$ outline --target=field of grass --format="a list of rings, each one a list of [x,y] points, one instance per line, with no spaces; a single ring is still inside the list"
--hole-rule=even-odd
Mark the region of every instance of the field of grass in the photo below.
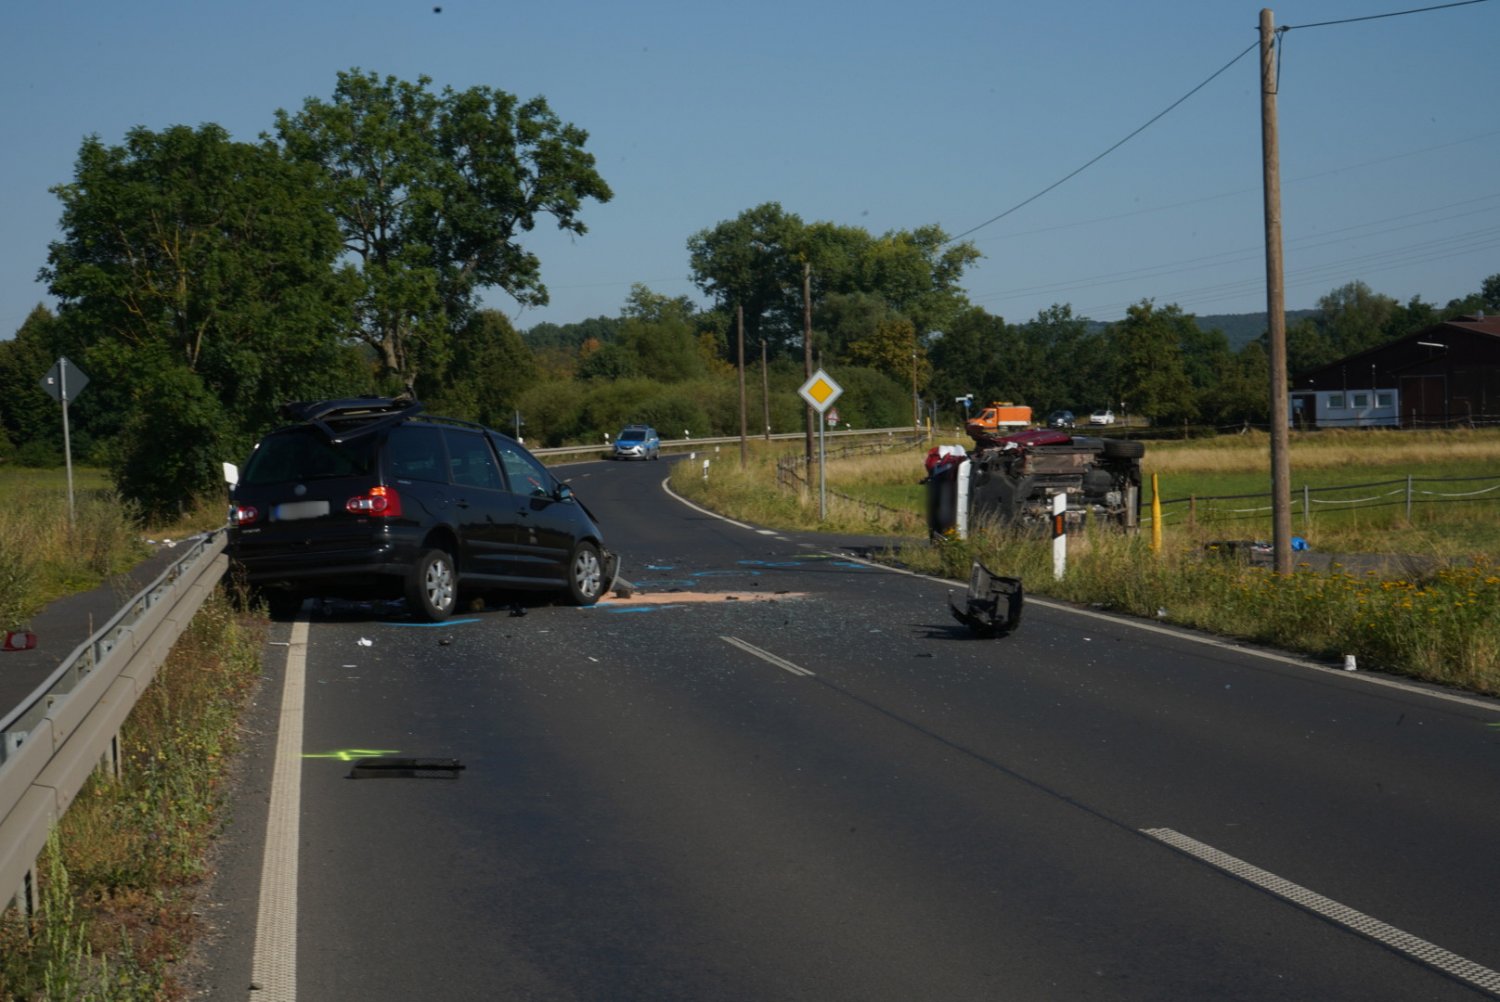
[[[1404,503],[1322,512],[1294,527],[1319,551],[1343,554],[1394,554],[1422,558],[1407,565],[1435,568],[1415,578],[1346,573],[1338,563],[1328,572],[1299,571],[1287,577],[1231,561],[1203,558],[1205,542],[1230,538],[1270,538],[1270,512],[1230,519],[1163,517],[1162,550],[1151,550],[1149,530],[1129,537],[1104,532],[1071,536],[1067,575],[1053,580],[1049,542],[996,527],[975,529],[969,540],[928,541],[924,526],[923,447],[829,461],[829,518],[819,522],[816,472],[812,489],[777,489],[774,454],[758,453],[745,471],[728,462],[705,480],[674,468],[673,488],[714,509],[757,524],[890,534],[895,561],[962,581],[976,558],[1000,574],[1023,577],[1029,592],[1169,621],[1327,658],[1354,653],[1365,666],[1500,695],[1500,507],[1488,501],[1416,505],[1409,521]],[[1293,436],[1291,460],[1294,489],[1415,478],[1500,477],[1500,430],[1421,433],[1323,433]],[[1163,498],[1270,492],[1268,436],[1250,434],[1213,440],[1148,444],[1144,468],[1161,477]]]
[[[149,554],[148,538],[181,538],[223,523],[225,506],[208,501],[177,523],[167,526],[143,526],[134,510],[116,495],[104,471],[94,468],[75,468],[73,480],[73,514],[70,520],[66,471],[0,467],[0,631],[21,628],[44,605],[64,595],[97,587],[111,575],[129,569]]]

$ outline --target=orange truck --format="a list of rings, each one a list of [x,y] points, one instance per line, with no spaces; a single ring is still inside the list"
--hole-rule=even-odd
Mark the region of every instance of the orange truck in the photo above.
[[[993,402],[982,408],[978,414],[968,420],[966,426],[967,433],[977,442],[998,437],[1028,428],[1032,423],[1032,410],[1029,406],[1015,405],[1009,402]]]

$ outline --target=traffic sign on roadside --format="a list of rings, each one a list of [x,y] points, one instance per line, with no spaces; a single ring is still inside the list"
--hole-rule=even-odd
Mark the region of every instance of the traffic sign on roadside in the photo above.
[[[825,413],[842,392],[842,388],[822,370],[818,369],[800,388],[798,392],[806,402],[821,414]]]
[[[75,400],[89,382],[88,377],[65,357],[60,357],[49,370],[40,383],[42,387],[56,402],[63,403]]]

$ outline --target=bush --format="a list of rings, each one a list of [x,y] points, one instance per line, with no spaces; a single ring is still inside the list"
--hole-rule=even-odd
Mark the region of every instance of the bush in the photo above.
[[[118,442],[111,467],[120,493],[137,506],[145,519],[152,522],[176,520],[198,497],[218,489],[223,460],[239,457],[227,434],[232,425],[220,402],[211,394],[196,374],[180,367],[153,370],[144,380]]]

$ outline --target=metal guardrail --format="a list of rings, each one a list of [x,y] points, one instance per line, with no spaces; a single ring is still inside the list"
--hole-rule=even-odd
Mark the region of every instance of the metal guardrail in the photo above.
[[[116,763],[118,731],[184,629],[227,570],[224,533],[219,531],[194,538],[188,551],[74,651],[27,699],[0,719],[0,906],[9,901],[33,902],[32,871],[52,829],[97,767]]]

